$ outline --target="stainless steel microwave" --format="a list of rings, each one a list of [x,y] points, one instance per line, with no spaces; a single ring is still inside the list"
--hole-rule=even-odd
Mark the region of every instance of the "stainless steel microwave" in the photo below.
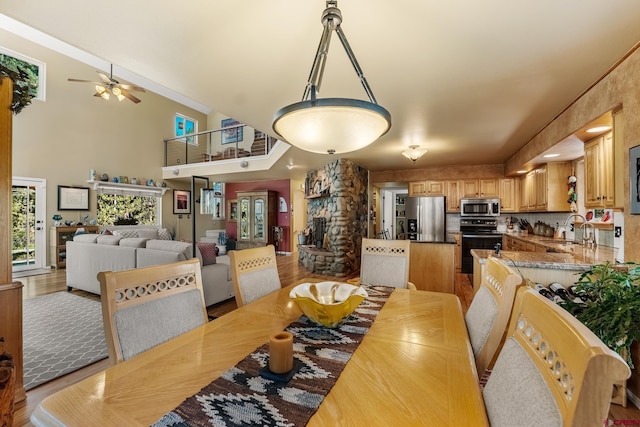
[[[463,217],[495,217],[500,216],[500,198],[463,198],[460,203],[461,215]]]

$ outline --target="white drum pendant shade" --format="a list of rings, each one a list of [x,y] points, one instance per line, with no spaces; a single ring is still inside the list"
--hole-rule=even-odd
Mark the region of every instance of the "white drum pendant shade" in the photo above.
[[[350,152],[363,148],[376,140],[389,130],[391,121],[388,111],[376,104],[360,100],[340,98],[327,98],[314,101],[305,101],[290,105],[277,112],[273,124],[274,130],[288,142],[297,147],[310,152],[337,154]]]

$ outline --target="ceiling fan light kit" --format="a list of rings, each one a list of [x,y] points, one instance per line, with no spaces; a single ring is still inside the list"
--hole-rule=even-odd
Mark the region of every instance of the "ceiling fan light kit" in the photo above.
[[[110,95],[114,95],[119,101],[123,101],[126,98],[137,104],[142,101],[128,91],[133,91],[146,92],[143,88],[127,84],[123,84],[113,78],[113,64],[111,64],[110,76],[106,76],[104,73],[98,72],[98,74],[102,80],[101,82],[97,82],[86,80],[75,79],[69,78],[68,81],[75,82],[83,82],[95,84],[95,88],[96,92],[94,96],[102,98],[106,100],[110,100]]]
[[[342,16],[336,1],[327,1],[321,20],[324,28],[308,81],[301,101],[284,107],[275,113],[273,124],[274,131],[289,143],[304,150],[317,153],[339,154],[353,151],[363,148],[372,143],[387,132],[391,126],[391,115],[386,109],[378,105],[350,46],[341,28]],[[369,102],[346,98],[318,98],[331,37],[334,30],[337,34],[369,98]]]

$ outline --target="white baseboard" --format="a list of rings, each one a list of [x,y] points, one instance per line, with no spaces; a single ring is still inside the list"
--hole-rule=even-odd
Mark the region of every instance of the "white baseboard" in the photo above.
[[[276,255],[292,255],[292,252],[278,251],[276,251]]]
[[[627,388],[626,393],[627,391],[627,399],[633,403],[637,408],[640,408],[640,398],[637,396]]]

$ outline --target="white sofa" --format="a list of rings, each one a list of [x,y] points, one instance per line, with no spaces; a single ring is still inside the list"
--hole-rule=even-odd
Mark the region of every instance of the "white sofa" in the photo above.
[[[66,263],[67,289],[80,289],[100,295],[100,286],[96,275],[102,271],[117,271],[181,261],[192,258],[192,247],[190,243],[170,240],[163,240],[140,237],[122,237],[113,235],[81,234],[74,237],[73,241],[67,242],[66,247],[67,256]],[[216,257],[215,264],[203,265],[203,261],[199,248],[196,253],[201,263],[202,278],[205,302],[207,306],[234,297],[234,291],[228,256],[222,256]]]

